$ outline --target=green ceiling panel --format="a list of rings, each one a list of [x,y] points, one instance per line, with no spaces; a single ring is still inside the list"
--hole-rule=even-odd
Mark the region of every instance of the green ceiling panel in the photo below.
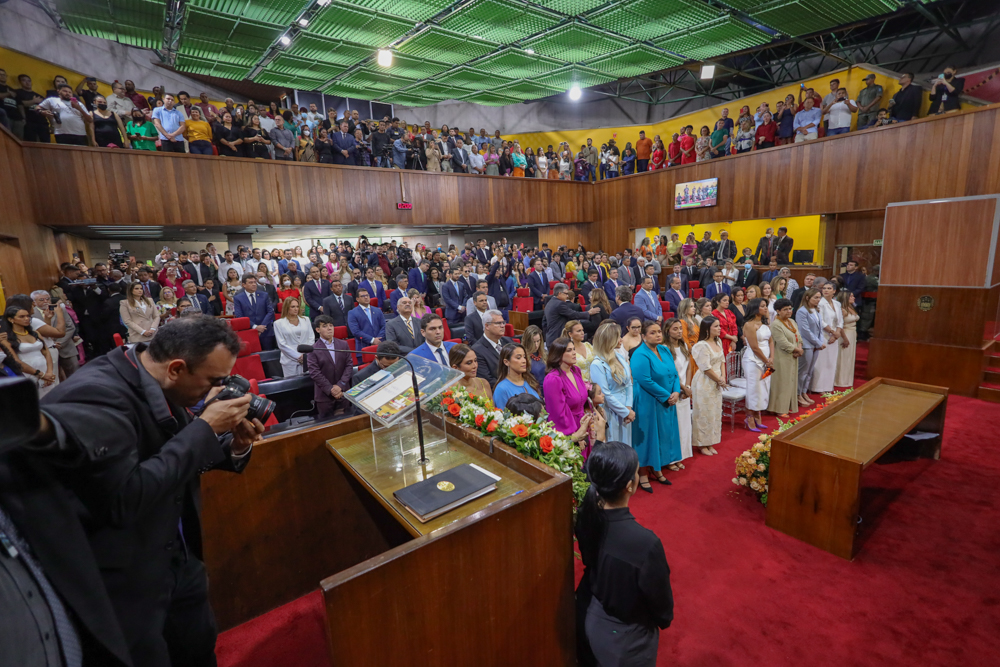
[[[324,82],[344,72],[347,68],[343,66],[333,65],[302,58],[298,58],[285,54],[280,54],[266,68],[270,71],[292,77],[300,77],[304,79],[317,80]]]
[[[436,61],[457,65],[462,64],[472,59],[485,55],[498,48],[498,44],[470,37],[438,28],[429,28],[406,40],[397,48],[399,52],[417,57],[432,59]]]
[[[249,68],[243,67],[180,55],[177,59],[176,63],[176,67],[179,71],[220,77],[239,81],[245,79],[249,72]]]
[[[190,37],[220,44],[231,42],[236,43],[244,48],[265,50],[270,47],[283,31],[282,27],[254,21],[229,17],[191,8],[186,12],[183,42]]]
[[[834,0],[822,3],[815,3],[808,0],[773,0],[772,2],[760,3],[746,10],[749,15],[764,24],[791,36],[799,36],[828,29],[835,26],[889,13],[898,9],[893,0]]]
[[[459,99],[463,101],[470,102],[486,106],[505,106],[522,102],[521,99],[501,95],[487,91],[480,91]]]
[[[544,75],[534,77],[533,81],[537,82],[543,85],[555,88],[561,92],[568,91],[574,84],[583,88],[597,85],[613,81],[615,77],[578,65],[570,65]]]
[[[408,83],[395,74],[374,65],[373,66],[357,69],[338,79],[337,83],[360,90],[381,91],[393,91]]]
[[[442,27],[459,33],[502,43],[513,42],[554,27],[562,20],[560,16],[511,0],[474,0],[471,4],[466,5],[441,21]]]
[[[332,2],[309,25],[309,33],[335,39],[344,39],[355,43],[377,47],[386,47],[413,28],[413,21],[406,19],[378,13],[341,2]]]
[[[389,69],[390,73],[405,79],[411,79],[416,80],[435,76],[451,68],[451,65],[441,63],[429,60],[394,54],[392,65]]]
[[[537,53],[570,62],[579,62],[625,48],[629,43],[627,39],[617,37],[581,23],[574,22],[567,24],[549,32],[524,42],[524,47],[533,49]]]
[[[413,107],[421,107],[430,106],[440,101],[442,99],[421,97],[416,92],[402,91],[398,91],[379,97],[378,100],[385,103]]]
[[[284,26],[288,25],[300,14],[306,3],[302,0],[187,0],[187,7],[197,7],[213,11],[220,14],[249,19],[261,22]]]
[[[458,67],[433,79],[440,84],[472,91],[492,88],[512,82],[513,78],[496,75],[477,70],[471,67]]]
[[[682,63],[681,59],[669,55],[647,46],[639,44],[592,60],[585,63],[590,67],[618,78],[636,76],[665,69],[676,66]]]
[[[535,54],[529,54],[521,50],[513,48],[506,48],[496,53],[476,61],[472,65],[475,69],[503,76],[514,79],[535,77],[555,70],[563,66],[563,62]]]
[[[71,31],[99,38],[113,40],[123,44],[145,48],[158,48],[162,46],[162,36],[165,8],[165,3],[161,1],[133,0],[107,0],[100,2],[93,0],[59,0],[56,5],[67,27]]]
[[[255,83],[291,88],[306,91],[310,91],[317,90],[325,81],[325,79],[310,79],[302,77],[291,76],[269,70],[265,70],[254,78]]]
[[[452,99],[457,96],[468,94],[468,90],[458,90],[452,86],[437,83],[433,81],[421,81],[408,86],[395,92],[417,98],[430,99],[437,101]]]
[[[377,11],[417,21],[423,21],[434,16],[454,3],[454,0],[347,0],[351,4]]]
[[[356,97],[359,99],[372,99],[373,95],[364,90],[348,86],[339,81],[336,81],[322,90],[322,93],[342,97]]]
[[[529,100],[547,97],[563,92],[556,88],[550,87],[531,80],[523,79],[498,88],[490,89],[495,93],[523,100]]]
[[[669,33],[699,25],[718,17],[721,12],[697,0],[627,0],[587,15],[588,21],[597,26],[642,41],[655,39]]]
[[[669,51],[680,54],[690,59],[701,60],[715,57],[724,54],[747,49],[767,43],[771,39],[769,35],[731,16],[726,16],[701,26],[670,35],[656,42],[657,46]]]
[[[545,7],[569,16],[573,16],[588,12],[609,3],[608,0],[536,0],[536,3]]]
[[[285,52],[291,55],[302,57],[337,65],[353,65],[374,54],[374,50],[370,47],[340,40],[335,40],[306,33],[300,33]]]

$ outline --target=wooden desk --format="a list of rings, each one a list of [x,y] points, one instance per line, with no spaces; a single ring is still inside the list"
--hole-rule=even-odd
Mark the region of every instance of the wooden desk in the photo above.
[[[844,398],[772,439],[766,525],[846,559],[853,560],[855,549],[854,540],[859,516],[862,475],[867,468],[893,448],[907,433],[916,429],[940,434],[937,438],[920,441],[917,456],[939,459],[948,392],[946,388],[876,377]]]
[[[509,322],[513,327],[516,333],[520,333],[529,326],[528,319],[528,314],[517,311],[511,310],[508,312]]]

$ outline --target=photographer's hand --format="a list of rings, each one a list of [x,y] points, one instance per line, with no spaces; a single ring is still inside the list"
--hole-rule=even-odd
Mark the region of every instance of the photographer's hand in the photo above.
[[[251,397],[249,393],[235,399],[211,402],[200,414],[200,418],[208,423],[216,434],[220,435],[234,430],[241,422],[245,421]],[[210,402],[223,388],[215,388],[208,394],[206,403]]]
[[[234,456],[241,456],[247,453],[252,445],[260,439],[265,428],[259,419],[255,418],[251,421],[244,419],[232,430],[233,439],[231,443],[231,450]]]

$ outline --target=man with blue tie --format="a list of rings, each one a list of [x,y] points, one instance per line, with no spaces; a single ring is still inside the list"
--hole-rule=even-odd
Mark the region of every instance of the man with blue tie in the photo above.
[[[590,304],[590,293],[594,290],[603,290],[600,281],[599,273],[596,268],[591,268],[588,272],[588,280],[580,287],[580,292],[584,297],[586,303]]]
[[[397,289],[393,290],[390,296],[391,309],[394,314],[398,315],[398,300],[407,296],[408,284],[408,277],[404,274],[400,273],[396,280],[397,284]]]
[[[618,271],[617,267],[612,267],[609,272],[609,277],[603,286],[605,292],[608,296],[609,303],[614,303],[617,289],[622,283],[618,281]]]
[[[358,351],[365,346],[378,345],[385,337],[385,320],[381,310],[371,306],[371,298],[366,288],[359,287],[357,297],[358,307],[352,309],[348,315],[348,327],[355,337]]]
[[[308,280],[303,287],[303,296],[310,309],[310,319],[315,323],[316,318],[323,314],[323,300],[331,294],[329,281],[322,280],[320,270],[318,265],[314,265],[309,269]]]
[[[182,284],[185,294],[195,308],[197,308],[202,314],[213,315],[212,311],[207,299],[207,297],[197,292],[197,286],[194,280],[185,280]]]
[[[652,276],[648,275],[644,278],[640,291],[635,295],[634,304],[641,309],[645,318],[649,320],[658,321],[662,319],[662,309],[657,296],[653,291],[653,280]]]
[[[428,313],[421,318],[420,328],[425,342],[407,355],[411,357],[420,357],[449,367],[448,354],[455,343],[443,342],[444,332],[443,320],[436,314]]]
[[[463,323],[465,316],[465,302],[469,295],[466,284],[459,280],[459,271],[449,271],[450,280],[448,280],[442,288],[442,296],[445,306],[445,316],[448,322],[455,324]]]
[[[418,268],[409,269],[408,277],[409,287],[415,289],[421,294],[426,295],[427,283],[427,273],[429,269],[429,262],[425,259],[420,261]]]
[[[530,294],[533,300],[533,310],[541,310],[544,299],[549,293],[549,284],[543,271],[543,262],[539,259],[535,259],[534,264],[534,271],[529,274],[527,284]]]
[[[242,280],[243,292],[237,292],[234,298],[234,317],[239,318],[246,317],[250,319],[251,324],[258,332],[262,349],[274,349],[275,343],[273,328],[274,314],[266,293],[257,293],[257,280],[253,274],[248,273],[243,276]]]
[[[650,264],[646,264],[644,268],[644,274],[643,281],[647,278],[651,279],[652,283],[652,290],[654,294],[659,295],[660,290],[656,276],[654,274],[654,267]]]
[[[705,292],[706,298],[710,299],[714,298],[717,294],[723,293],[731,296],[731,287],[724,281],[722,272],[720,269],[716,268],[713,275],[713,282],[708,285]]]
[[[349,126],[347,121],[341,121],[339,132],[335,132],[331,138],[333,143],[333,154],[334,164],[349,165],[354,165],[356,161],[357,144],[354,135],[348,133]]]
[[[371,300],[373,300],[376,308],[380,310],[386,299],[385,290],[383,284],[375,278],[374,268],[368,267],[366,270],[366,278],[360,282],[359,289],[364,288],[368,293]]]
[[[670,279],[670,288],[664,293],[665,300],[669,302],[674,313],[678,313],[680,303],[685,298],[682,288],[682,280],[679,274],[673,274]]]

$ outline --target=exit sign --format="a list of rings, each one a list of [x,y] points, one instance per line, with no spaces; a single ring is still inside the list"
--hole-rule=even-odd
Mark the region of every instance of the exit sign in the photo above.
[[[873,241],[873,245],[876,246],[882,246],[883,244],[883,239],[876,239]]]
[[[401,202],[397,203],[397,209],[400,210],[412,210],[413,206],[412,203],[404,202]]]

